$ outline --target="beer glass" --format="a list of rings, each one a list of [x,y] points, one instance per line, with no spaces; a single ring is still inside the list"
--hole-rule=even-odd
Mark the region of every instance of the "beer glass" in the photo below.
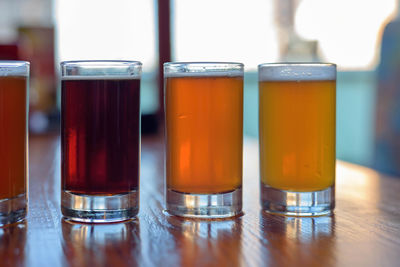
[[[140,89],[141,63],[134,61],[70,61],[61,63],[62,79],[61,109],[62,195],[62,212],[64,216],[72,220],[84,222],[110,222],[127,220],[137,215],[139,207],[139,177],[140,155]]]
[[[335,159],[336,65],[332,64],[312,63],[295,63],[291,64],[259,64],[259,133],[261,192],[261,205],[266,211],[288,215],[311,216],[329,214],[333,210],[335,203]]]
[[[0,226],[20,221],[26,217],[27,209],[28,157],[28,128],[27,128],[29,84],[29,63],[24,61],[0,61]]]
[[[221,218],[234,216],[241,213],[242,205],[242,154],[243,120],[243,63],[211,63],[195,62],[191,63],[164,63],[165,84],[166,162],[166,209],[171,214],[186,217],[209,218]]]

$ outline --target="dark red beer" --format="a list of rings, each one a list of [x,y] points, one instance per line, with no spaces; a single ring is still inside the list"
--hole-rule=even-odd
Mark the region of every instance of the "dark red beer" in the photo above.
[[[99,77],[87,79],[83,76],[78,79],[69,78],[62,81],[62,116],[61,120],[62,164],[62,190],[76,194],[97,195],[112,195],[126,193],[138,189],[139,178],[140,146],[140,79],[121,79],[108,77],[103,79]]]

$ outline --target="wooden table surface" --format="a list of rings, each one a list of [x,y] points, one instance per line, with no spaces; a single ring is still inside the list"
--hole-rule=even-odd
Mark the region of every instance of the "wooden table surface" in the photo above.
[[[146,137],[142,139],[142,161],[140,187],[141,205],[138,218],[130,222],[98,225],[88,224],[73,224],[63,220],[60,211],[60,140],[58,136],[39,136],[30,138],[29,216],[25,222],[0,229],[0,266],[192,266],[377,266],[400,266],[400,179],[384,176],[370,169],[343,162],[337,162],[337,172],[336,209],[334,215],[327,217],[305,218],[286,217],[266,214],[260,210],[259,197],[258,152],[256,140],[246,140],[244,148],[244,216],[232,220],[216,221],[185,220],[163,214],[163,146],[159,137]]]

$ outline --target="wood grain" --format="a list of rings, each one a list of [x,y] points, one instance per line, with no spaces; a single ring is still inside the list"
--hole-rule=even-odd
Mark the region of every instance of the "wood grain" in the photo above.
[[[142,162],[140,187],[141,205],[138,219],[129,222],[98,225],[73,223],[63,220],[60,211],[60,142],[58,136],[36,136],[30,138],[30,173],[29,216],[25,222],[0,229],[0,266],[400,266],[400,179],[382,175],[370,169],[343,162],[337,163],[337,207],[333,216],[327,217],[305,218],[284,217],[266,214],[260,210],[259,199],[258,150],[256,140],[246,140],[244,154],[244,216],[229,220],[207,221],[182,219],[167,215],[163,211],[163,191],[164,187],[163,170],[163,145],[159,137],[145,137],[142,141]]]

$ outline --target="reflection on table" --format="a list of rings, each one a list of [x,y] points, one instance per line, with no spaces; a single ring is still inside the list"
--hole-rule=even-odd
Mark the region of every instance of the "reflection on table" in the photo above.
[[[317,266],[322,263],[326,263],[330,261],[334,262],[335,234],[335,215],[330,216],[312,217],[289,217],[273,215],[260,211],[260,230],[261,234],[265,239],[261,242],[266,243],[266,248],[270,248],[264,256],[266,262],[272,262],[286,266],[297,264],[300,266]]]
[[[141,250],[140,227],[139,219],[123,223],[101,224],[78,224],[62,219],[62,225],[63,247],[67,259],[72,266],[86,266],[90,265],[99,266],[111,266],[111,263],[117,265],[135,264],[140,261]]]
[[[27,225],[26,221],[14,224],[4,227],[0,228],[0,266],[22,266],[25,261],[25,253],[27,234]]]
[[[240,259],[242,248],[242,217],[237,217],[232,219],[218,220],[191,220],[167,215],[168,227],[169,232],[173,235],[176,245],[176,249],[174,253],[178,255],[178,261],[181,266],[190,266],[197,262],[201,262],[201,266],[213,266],[217,265],[226,266],[236,266]]]

